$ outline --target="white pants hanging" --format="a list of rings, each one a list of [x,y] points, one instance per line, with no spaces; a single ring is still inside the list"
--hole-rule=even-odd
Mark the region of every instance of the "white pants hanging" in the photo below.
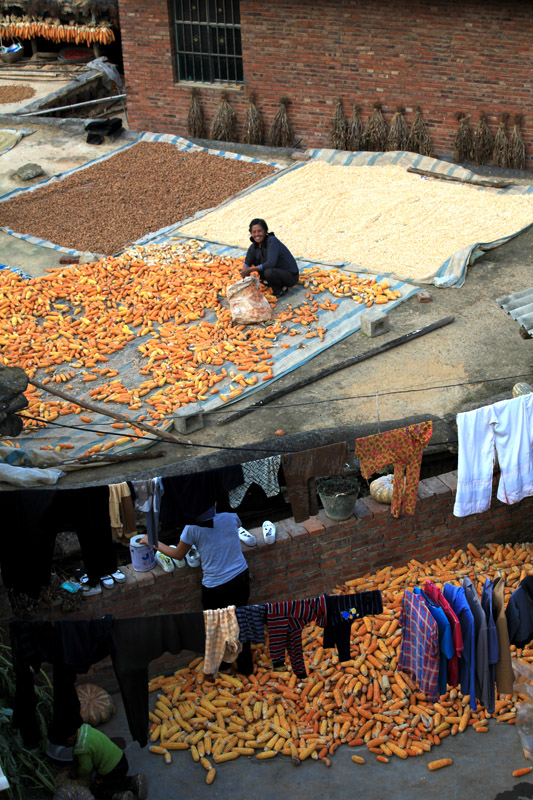
[[[497,495],[498,499],[507,504],[515,503],[525,497],[533,495],[533,393],[457,415],[459,447],[458,466],[458,483],[453,514],[460,517],[485,511],[490,507],[492,492],[492,481],[495,451],[496,451],[501,472]]]

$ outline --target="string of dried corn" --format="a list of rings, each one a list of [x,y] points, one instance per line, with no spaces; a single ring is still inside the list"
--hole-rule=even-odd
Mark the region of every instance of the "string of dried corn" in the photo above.
[[[352,115],[348,125],[347,134],[347,149],[353,151],[358,151],[362,149],[363,137],[363,124],[360,115],[360,106],[356,103],[353,104]]]
[[[387,139],[387,150],[393,151],[397,150],[402,151],[406,149],[409,138],[409,130],[405,118],[405,107],[401,105],[396,108],[396,110],[392,120]]]
[[[509,113],[505,112],[500,115],[500,121],[494,141],[493,160],[494,164],[499,167],[508,167],[509,163],[509,140],[507,130],[507,125],[509,117]]]
[[[210,138],[217,141],[236,142],[237,140],[236,121],[235,112],[228,99],[228,94],[225,92],[221,92],[221,102],[217,110],[211,127]]]
[[[242,141],[246,144],[251,144],[262,145],[264,140],[264,126],[262,118],[256,104],[255,94],[251,91],[248,97],[248,105],[245,114],[242,135]]]
[[[382,105],[380,101],[374,103],[374,109],[371,116],[368,121],[363,134],[363,148],[366,150],[382,152],[386,150],[388,133],[388,127],[382,112]]]
[[[513,116],[513,124],[509,146],[509,167],[520,170],[525,169],[526,161],[526,151],[524,142],[522,136],[521,129],[523,117],[520,113]]]
[[[347,146],[348,128],[344,112],[341,98],[337,98],[335,108],[332,125],[331,138],[332,147],[337,150],[346,150]]]
[[[473,152],[473,133],[470,124],[470,116],[459,111],[456,116],[459,124],[454,143],[454,160],[458,163],[472,160]]]
[[[286,97],[280,97],[278,110],[271,125],[269,135],[269,139],[271,146],[280,147],[291,147],[294,142],[294,138],[288,113],[288,107],[291,101]]]
[[[417,106],[415,116],[411,127],[407,144],[407,150],[429,156],[433,156],[432,143],[429,135],[427,123],[424,120],[421,106]]]
[[[494,136],[488,126],[486,114],[482,110],[478,125],[474,133],[473,140],[473,159],[475,163],[480,164],[488,163],[491,159],[494,147]]]
[[[205,129],[202,106],[200,100],[200,92],[198,88],[193,88],[191,91],[191,99],[188,112],[187,121],[187,125],[188,133],[191,137],[200,139],[205,138]]]

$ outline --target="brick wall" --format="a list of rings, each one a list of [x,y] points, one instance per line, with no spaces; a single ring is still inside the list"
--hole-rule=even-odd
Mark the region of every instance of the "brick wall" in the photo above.
[[[422,561],[442,556],[452,549],[464,548],[469,541],[479,547],[488,542],[511,542],[530,541],[533,527],[533,496],[509,507],[496,499],[496,479],[490,511],[462,518],[453,517],[456,471],[422,480],[419,485],[416,515],[393,519],[389,506],[379,504],[369,497],[357,501],[353,517],[343,522],[333,522],[322,512],[299,525],[291,518],[277,524],[276,544],[268,546],[261,542],[254,548],[243,547],[251,574],[251,603],[303,597],[329,591],[342,582],[389,565],[399,566],[413,558]],[[201,610],[201,569],[185,568],[166,575],[158,566],[148,572],[135,572],[130,566],[123,569],[127,575],[127,583],[84,600],[82,611],[71,616],[76,619],[92,618],[107,614],[123,617]],[[96,666],[92,674],[109,689],[115,691],[117,686],[108,660]],[[151,664],[151,675],[175,668],[189,659],[166,655]],[[48,614],[51,619],[65,617],[58,609]]]
[[[367,120],[376,98],[382,101],[389,122],[397,104],[405,104],[409,123],[418,104],[422,105],[437,155],[451,157],[457,124],[455,112],[470,113],[475,126],[481,109],[488,114],[490,127],[495,133],[501,112],[524,113],[524,133],[530,169],[533,165],[533,78],[531,41],[533,37],[533,4],[517,0],[385,0],[290,0],[240,0],[245,84],[231,90],[231,101],[242,126],[247,92],[253,90],[268,130],[275,114],[279,97],[284,94],[291,98],[290,115],[296,139],[302,138],[302,147],[330,146],[329,134],[336,96],[342,97],[347,117],[355,101],[363,108],[363,121]],[[120,0],[120,16],[130,125],[134,128],[186,135],[186,121],[191,85],[175,83],[167,0]],[[205,86],[200,93],[207,124],[211,123],[220,98],[220,88]]]

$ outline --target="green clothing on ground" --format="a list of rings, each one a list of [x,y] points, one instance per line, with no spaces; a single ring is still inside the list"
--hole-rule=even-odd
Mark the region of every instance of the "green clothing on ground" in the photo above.
[[[73,755],[77,762],[77,769],[80,777],[89,776],[94,769],[97,774],[106,776],[119,763],[123,754],[122,750],[105,735],[88,724],[83,724],[78,731],[76,743],[73,749]]]

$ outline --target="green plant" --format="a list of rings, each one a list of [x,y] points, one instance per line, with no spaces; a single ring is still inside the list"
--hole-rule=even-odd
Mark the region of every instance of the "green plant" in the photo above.
[[[45,790],[53,794],[55,787],[55,773],[43,753],[46,742],[47,725],[52,713],[52,695],[50,682],[44,671],[40,672],[40,683],[36,683],[37,704],[36,713],[40,731],[41,745],[38,751],[26,748],[17,730],[13,727],[12,720],[13,712],[12,708],[15,694],[15,678],[11,650],[5,643],[0,642],[0,762],[10,785],[10,796],[19,800],[27,797],[27,792]]]

